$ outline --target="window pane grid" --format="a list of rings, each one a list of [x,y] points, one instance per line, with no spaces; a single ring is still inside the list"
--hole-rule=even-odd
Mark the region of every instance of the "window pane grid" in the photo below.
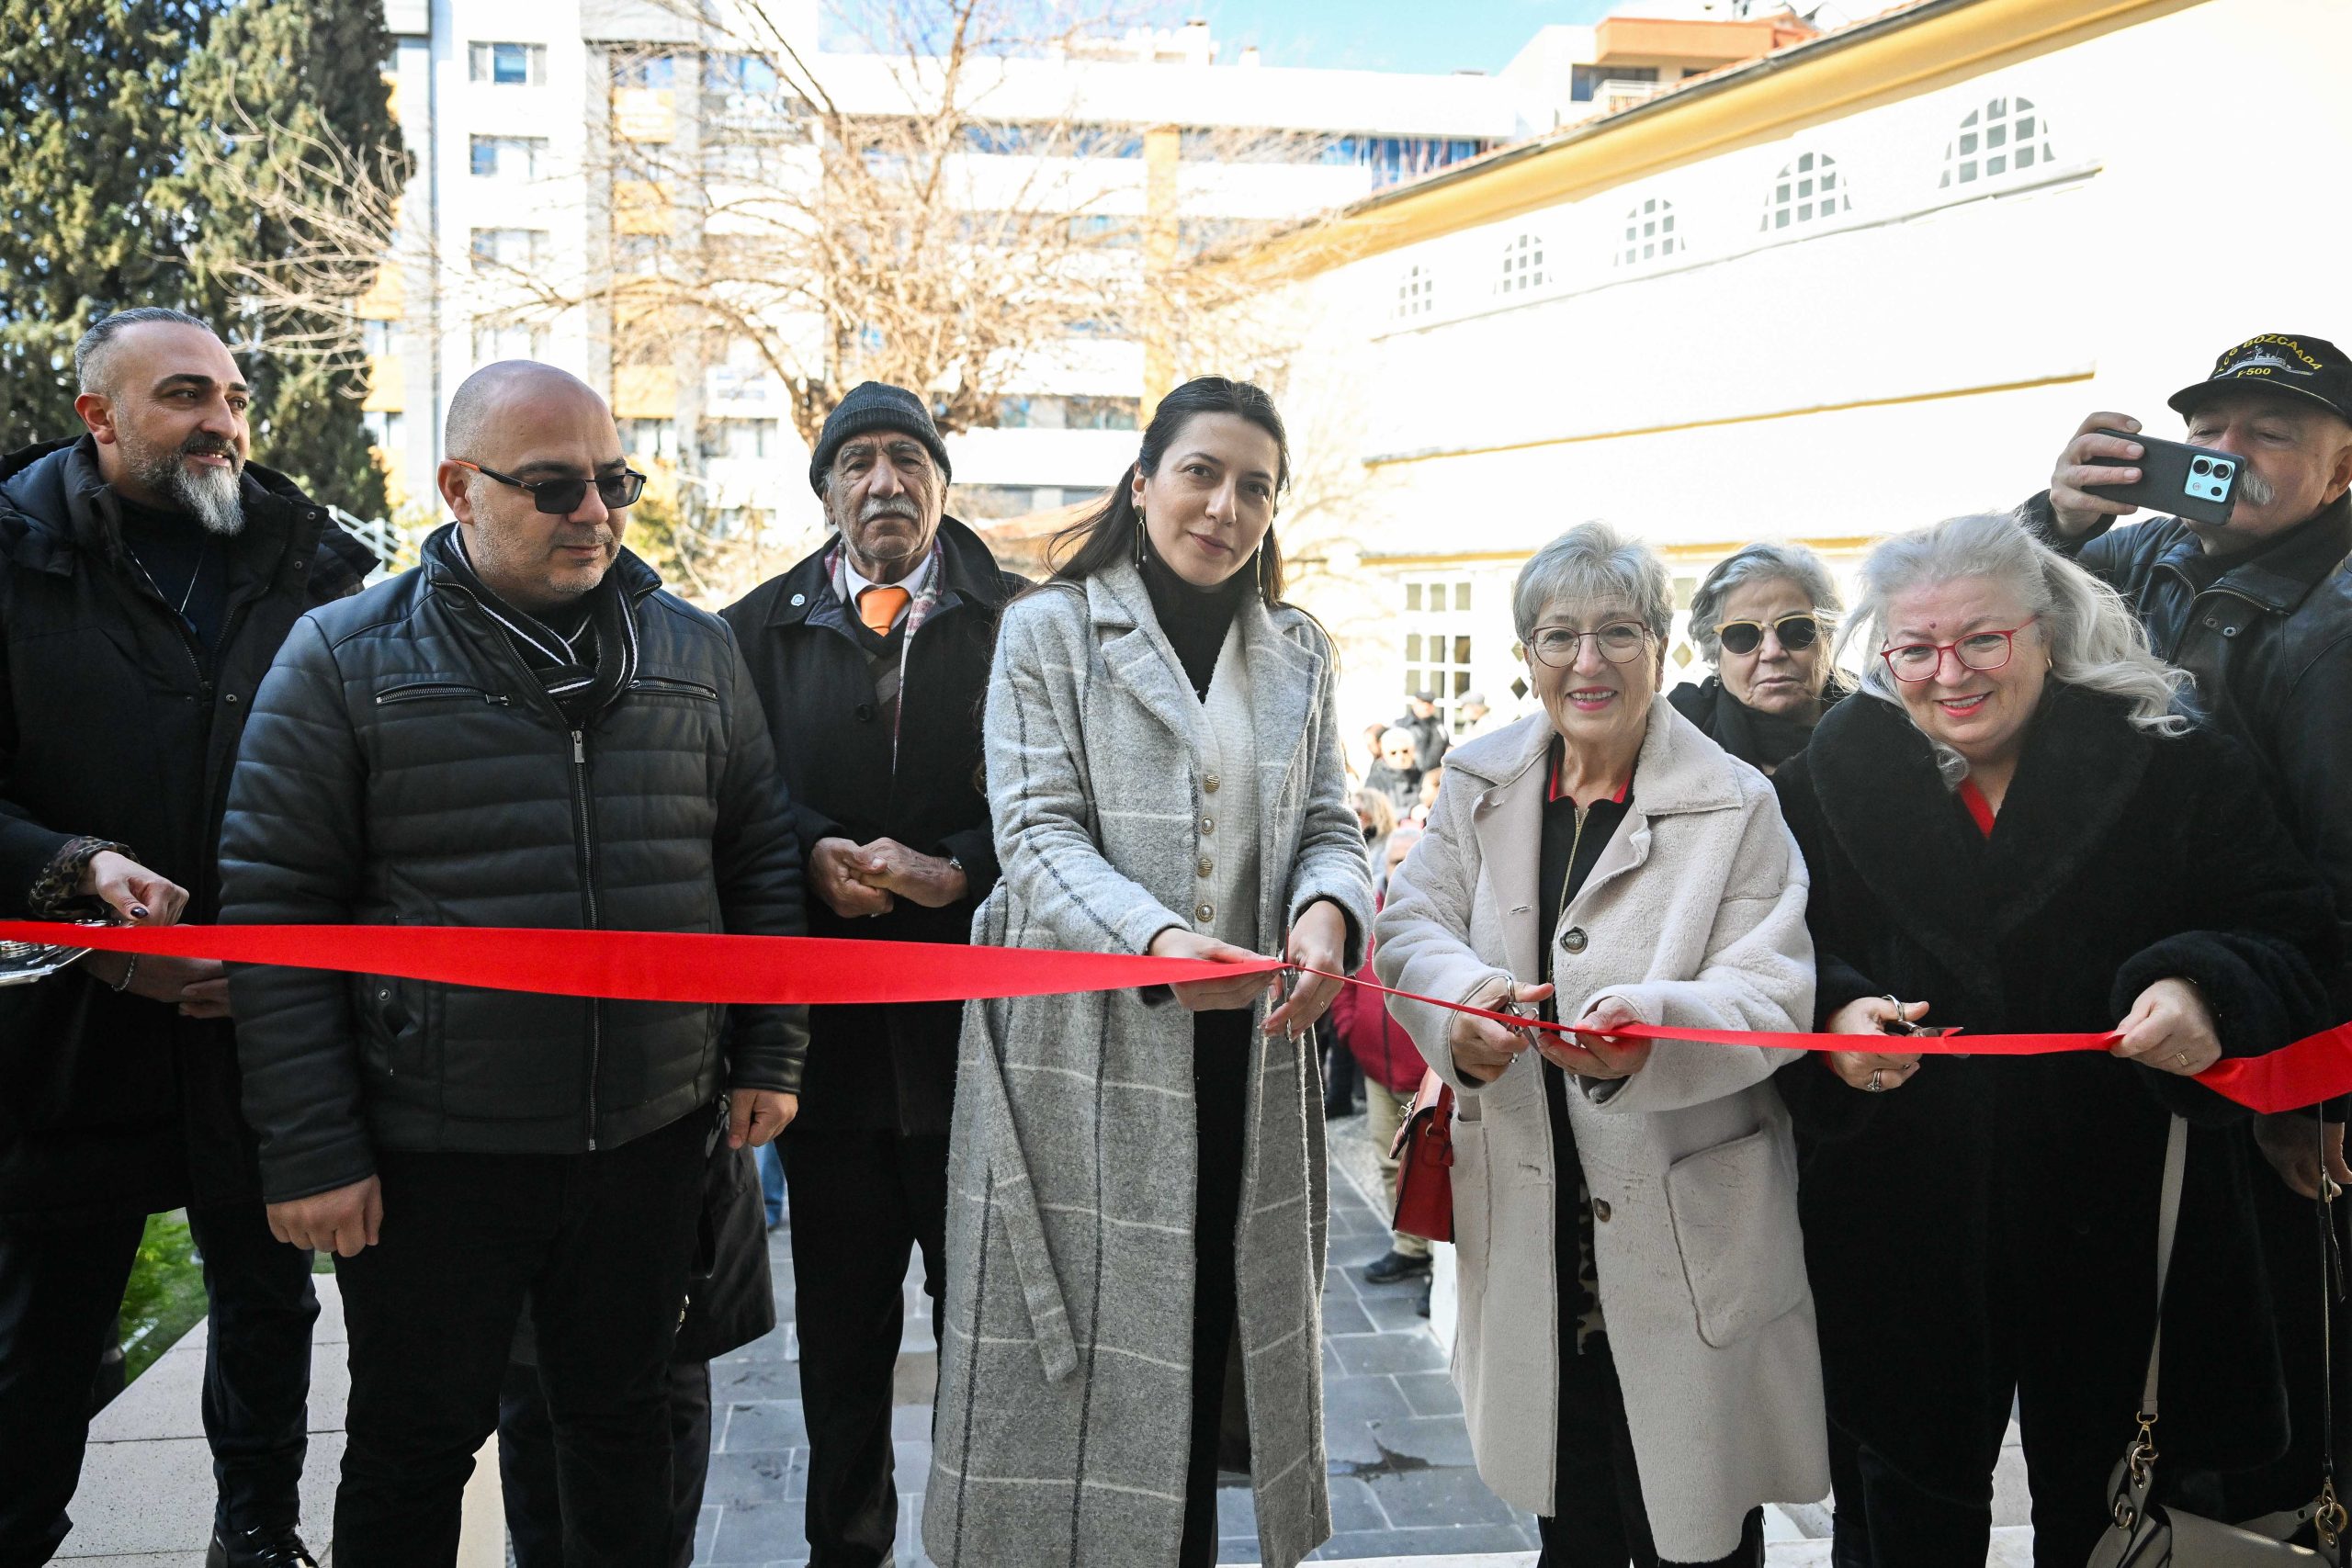
[[[2042,119],[2031,100],[2021,97],[2000,97],[1963,117],[1947,151],[1939,186],[1948,189],[2048,164],[2053,159]]]
[[[1841,185],[1834,158],[1809,151],[1781,170],[1773,182],[1759,227],[1769,232],[1834,217],[1851,209],[1850,197]]]

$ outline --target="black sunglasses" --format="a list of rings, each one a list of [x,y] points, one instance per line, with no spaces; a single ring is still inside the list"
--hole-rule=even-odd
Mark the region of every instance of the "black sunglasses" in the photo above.
[[[606,508],[617,511],[633,505],[640,497],[648,476],[631,469],[595,476],[593,479],[572,477],[558,478],[537,481],[523,480],[468,460],[451,458],[453,464],[472,469],[494,480],[531,493],[537,513],[567,516],[580,507],[592,482]]]
[[[1820,626],[1815,615],[1798,613],[1769,623],[1783,649],[1792,652],[1803,650],[1814,645],[1820,634]],[[1744,656],[1754,652],[1761,644],[1767,623],[1749,620],[1726,622],[1715,629],[1723,649],[1736,655]]]

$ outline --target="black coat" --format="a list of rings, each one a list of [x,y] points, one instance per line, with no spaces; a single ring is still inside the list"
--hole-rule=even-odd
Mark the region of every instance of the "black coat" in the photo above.
[[[2162,518],[2101,530],[2083,540],[2065,541],[2055,529],[2045,491],[2026,503],[2019,513],[2034,534],[2113,587],[2131,604],[2158,656],[2187,670],[2196,680],[2196,702],[2221,730],[2244,743],[2291,835],[2334,892],[2347,961],[2352,961],[2352,573],[2344,569],[2352,549],[2352,495],[2341,498],[2313,519],[2234,563],[2201,590],[2195,580],[2202,546],[2179,519]],[[2352,1010],[2352,969],[2333,976],[2338,1010]]]
[[[2266,1289],[2254,1239],[2245,1141],[2212,1126],[2240,1119],[2238,1108],[2190,1081],[2098,1053],[2017,1058],[1929,1058],[1906,1086],[1878,1096],[1849,1089],[1814,1057],[1786,1066],[1778,1079],[1801,1131],[1801,1202],[1832,1419],[1928,1486],[1967,1486],[1982,1453],[1982,1411],[2007,1404],[1994,1365],[2005,1336],[2066,1348],[2082,1414],[2113,1428],[2118,1453],[2130,1433],[2153,1324],[2155,1208],[2169,1111],[2196,1120],[2165,1324],[2162,1448],[2167,1461],[2229,1469],[2262,1460],[2283,1442],[2284,1411]],[[1867,694],[1838,705],[1775,781],[1813,878],[1808,921],[1819,953],[1821,1019],[1860,996],[1885,993],[1932,1004],[1926,1021],[1981,1032],[2104,1032],[2158,978],[2194,980],[2216,1013],[2225,1055],[2260,1055],[2327,1022],[2319,974],[2336,960],[2329,899],[2257,789],[2239,747],[2207,729],[2163,739],[2131,727],[2114,700],[2053,685],[2033,724],[1991,839],[1981,837],[1900,708]]]
[[[721,613],[737,633],[774,735],[790,792],[804,860],[822,838],[864,843],[887,836],[922,854],[960,860],[969,886],[966,899],[935,910],[902,899],[886,915],[845,921],[811,894],[808,928],[814,935],[922,942],[966,943],[974,911],[995,885],[999,868],[982,778],[980,722],[999,613],[1026,580],[1001,570],[979,536],[951,517],[941,522],[944,593],[907,649],[894,771],[890,726],[877,710],[869,662],[824,566],[831,542]],[[891,1130],[909,1134],[944,1134],[951,1123],[961,1003],[826,1006],[812,1010],[809,1055],[797,1127],[813,1131]]]
[[[227,618],[209,668],[183,624],[119,548],[119,513],[88,437],[26,449],[0,462],[0,911],[22,919],[34,881],[71,837],[111,839],[191,892],[187,920],[210,921],[217,908],[216,850],[230,770],[254,693],[288,629],[306,609],[356,592],[376,558],[282,477],[254,465],[244,469],[244,531],[216,542],[231,562]],[[252,1147],[239,1114],[235,1046],[227,1022],[184,1020],[167,1004],[120,993],[74,968],[34,985],[0,989],[0,1217],[214,1203],[258,1195]]]
[[[652,571],[626,550],[612,570],[637,606],[638,675],[621,696],[576,732],[472,593],[427,550],[426,564],[300,623],[255,700],[235,773],[221,844],[222,919],[230,923],[357,923],[794,935],[803,932],[799,852],[764,719],[726,625],[662,592]],[[324,1191],[371,1174],[375,1149],[566,1154],[624,1144],[710,1104],[722,1086],[795,1091],[806,1043],[803,1008],[736,1007],[724,1050],[719,1005],[603,1001],[269,966],[239,968],[231,977],[247,1114],[261,1140],[265,1188],[273,1201]]]

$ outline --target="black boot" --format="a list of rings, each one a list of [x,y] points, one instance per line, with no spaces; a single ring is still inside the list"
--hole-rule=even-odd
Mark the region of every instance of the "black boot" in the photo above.
[[[1378,1286],[1427,1277],[1430,1271],[1430,1258],[1427,1256],[1412,1257],[1392,1250],[1364,1268],[1361,1277],[1365,1282]]]

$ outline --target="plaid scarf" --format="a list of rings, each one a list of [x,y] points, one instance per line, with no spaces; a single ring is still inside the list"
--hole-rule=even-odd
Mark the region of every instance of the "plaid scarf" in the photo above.
[[[922,589],[912,594],[903,619],[892,631],[896,640],[896,657],[888,654],[869,659],[878,705],[889,714],[892,729],[894,772],[898,752],[900,705],[909,651],[917,631],[939,604],[944,590],[945,568],[944,544],[935,537],[930,555],[930,568]],[[859,617],[850,592],[842,547],[837,541],[828,551],[821,564],[835,595],[853,623]]]
[[[619,699],[635,677],[639,658],[635,606],[609,572],[582,601],[584,613],[577,627],[567,636],[542,620],[517,609],[481,581],[467,555],[460,531],[453,523],[428,538],[424,551],[503,628],[522,661],[540,681],[570,726],[579,728]]]

